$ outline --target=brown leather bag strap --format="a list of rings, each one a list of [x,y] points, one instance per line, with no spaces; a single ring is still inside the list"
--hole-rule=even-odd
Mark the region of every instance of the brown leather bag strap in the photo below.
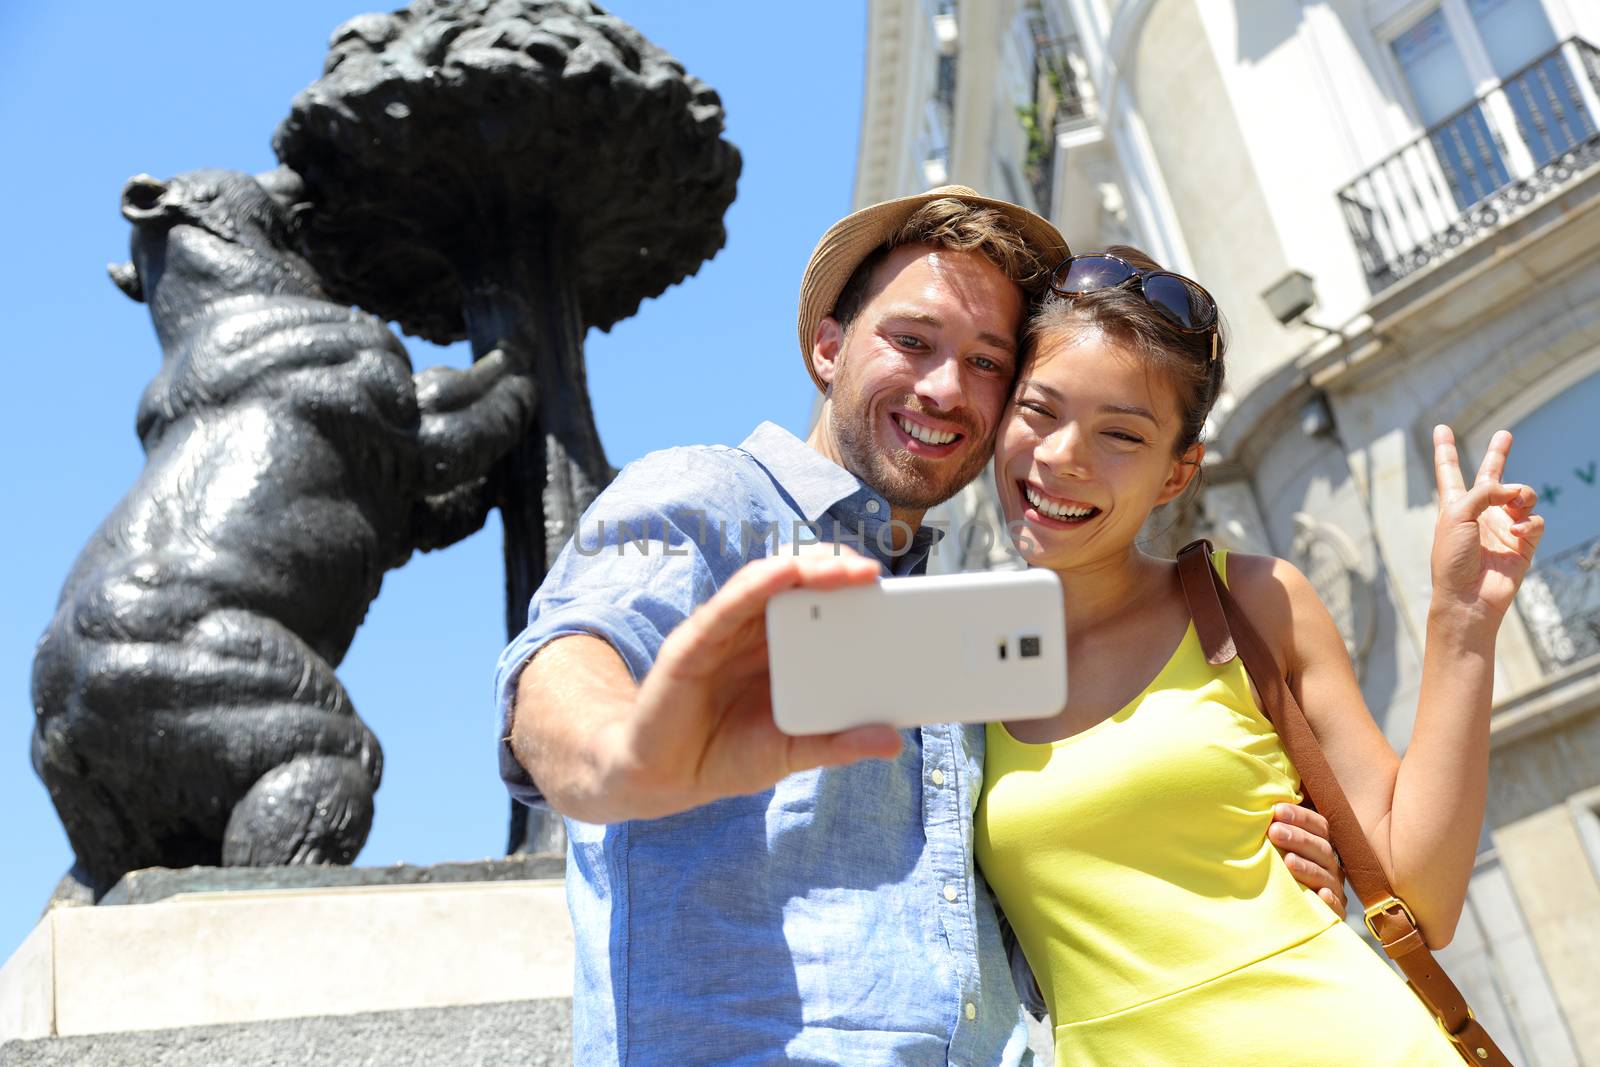
[[[1238,655],[1259,692],[1265,713],[1299,773],[1304,793],[1329,822],[1331,840],[1366,911],[1368,927],[1468,1062],[1510,1067],[1509,1061],[1473,1016],[1460,991],[1434,958],[1408,908],[1395,894],[1380,863],[1303,712],[1289,688],[1283,670],[1214,569],[1211,543],[1202,539],[1185,546],[1178,558],[1180,580],[1207,662],[1219,666]]]

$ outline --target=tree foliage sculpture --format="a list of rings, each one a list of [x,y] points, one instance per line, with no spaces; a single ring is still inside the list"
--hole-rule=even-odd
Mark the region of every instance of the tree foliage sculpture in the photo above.
[[[309,207],[300,221],[304,249],[333,295],[397,322],[406,331],[440,344],[470,338],[475,358],[508,346],[529,354],[538,388],[534,428],[497,468],[494,490],[505,528],[507,633],[520,632],[532,593],[583,511],[613,474],[600,444],[587,392],[582,340],[588,327],[606,329],[699,268],[726,240],[721,217],[734,198],[741,157],[724,139],[720,98],[632,28],[585,0],[419,0],[394,14],[358,16],[334,32],[323,76],[299,95],[273,139],[276,152],[307,184]]]
[[[335,295],[395,321],[408,332],[442,344],[469,337],[477,356],[513,339],[533,355],[539,387],[538,430],[506,474],[502,500],[509,532],[508,630],[519,631],[529,595],[581,510],[610,478],[587,401],[582,336],[590,325],[604,330],[694,271],[724,244],[723,214],[733,198],[740,162],[736,149],[721,138],[723,114],[718,96],[632,28],[588,3],[557,0],[422,1],[394,14],[359,16],[335,32],[323,77],[298,96],[273,141],[279,157],[305,179],[311,208],[301,223],[306,250]]]

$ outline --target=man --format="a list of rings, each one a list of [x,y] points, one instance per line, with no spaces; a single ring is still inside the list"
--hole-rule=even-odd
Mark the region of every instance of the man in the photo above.
[[[867,583],[884,574],[920,574],[936,537],[920,520],[984,468],[1015,371],[1026,300],[1068,250],[1053,226],[1033,213],[956,186],[871,206],[834,225],[817,245],[801,286],[800,339],[808,369],[826,398],[807,442],[765,422],[739,447],[672,448],[631,464],[593,505],[533,601],[528,629],[503,654],[498,674],[502,721],[501,772],[513,794],[569,816],[569,894],[577,945],[574,1032],[576,1063],[1020,1063],[1026,1056],[1026,1035],[991,899],[971,861],[972,816],[982,773],[982,730],[945,725],[904,732],[875,726],[814,738],[787,738],[772,723],[762,619],[765,601],[782,588]],[[795,554],[803,542],[842,542],[856,552]]]

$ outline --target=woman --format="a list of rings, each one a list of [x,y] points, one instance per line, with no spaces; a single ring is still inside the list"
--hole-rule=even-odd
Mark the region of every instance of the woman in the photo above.
[[[1019,384],[998,432],[994,470],[1004,514],[1028,563],[1056,571],[1063,585],[1071,679],[1068,705],[1052,718],[990,725],[976,837],[977,857],[1034,970],[1052,1012],[1058,1064],[1304,1064],[1309,1041],[1327,1064],[1460,1065],[1460,1055],[1405,984],[1280,861],[1267,836],[1274,805],[1299,801],[1299,779],[1238,660],[1213,668],[1200,650],[1173,561],[1146,555],[1136,541],[1152,510],[1182,495],[1200,468],[1202,427],[1222,384],[1224,353],[1214,301],[1196,283],[1166,273],[1136,249],[1120,248],[1063,262],[1029,328]],[[1543,529],[1531,488],[1500,483],[1511,435],[1495,434],[1473,489],[1463,487],[1450,432],[1434,432],[1442,510],[1433,551],[1433,597],[1417,718],[1406,757],[1399,760],[1365,708],[1347,652],[1332,620],[1303,575],[1279,559],[1218,552],[1213,560],[1255,628],[1265,635],[1399,896],[1407,901],[1432,947],[1449,941],[1462,908],[1484,811],[1494,639]]]

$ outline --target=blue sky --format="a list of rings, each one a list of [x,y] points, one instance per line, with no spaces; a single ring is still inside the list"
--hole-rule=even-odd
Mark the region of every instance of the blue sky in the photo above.
[[[31,655],[77,552],[143,467],[132,421],[137,398],[161,360],[146,310],[114,289],[103,268],[126,257],[129,227],[117,211],[122,184],[140,171],[163,177],[207,165],[256,172],[274,165],[269,139],[294,93],[319,76],[327,36],[340,21],[374,8],[357,1],[279,0],[270,7],[171,0],[161,4],[10,4],[0,14],[0,129],[6,138],[0,188],[7,248],[0,256],[0,346],[7,403],[0,429],[4,518],[0,523],[0,875],[0,961],[24,938],[71,857],[58,820],[28,761]],[[730,138],[745,156],[737,200],[727,215],[728,246],[692,278],[587,345],[590,384],[602,439],[617,466],[657,448],[696,442],[737,443],[763,417],[802,433],[814,391],[794,347],[795,300],[804,261],[823,229],[849,210],[861,109],[865,12],[861,0],[771,5],[715,0],[618,0],[609,6],[722,93]],[[492,667],[503,642],[499,521],[473,539],[392,572],[339,672],[361,714],[382,740],[386,763],[375,823],[360,864],[490,857],[503,851],[508,810],[493,764]],[[415,364],[465,361],[465,353],[411,342]]]

